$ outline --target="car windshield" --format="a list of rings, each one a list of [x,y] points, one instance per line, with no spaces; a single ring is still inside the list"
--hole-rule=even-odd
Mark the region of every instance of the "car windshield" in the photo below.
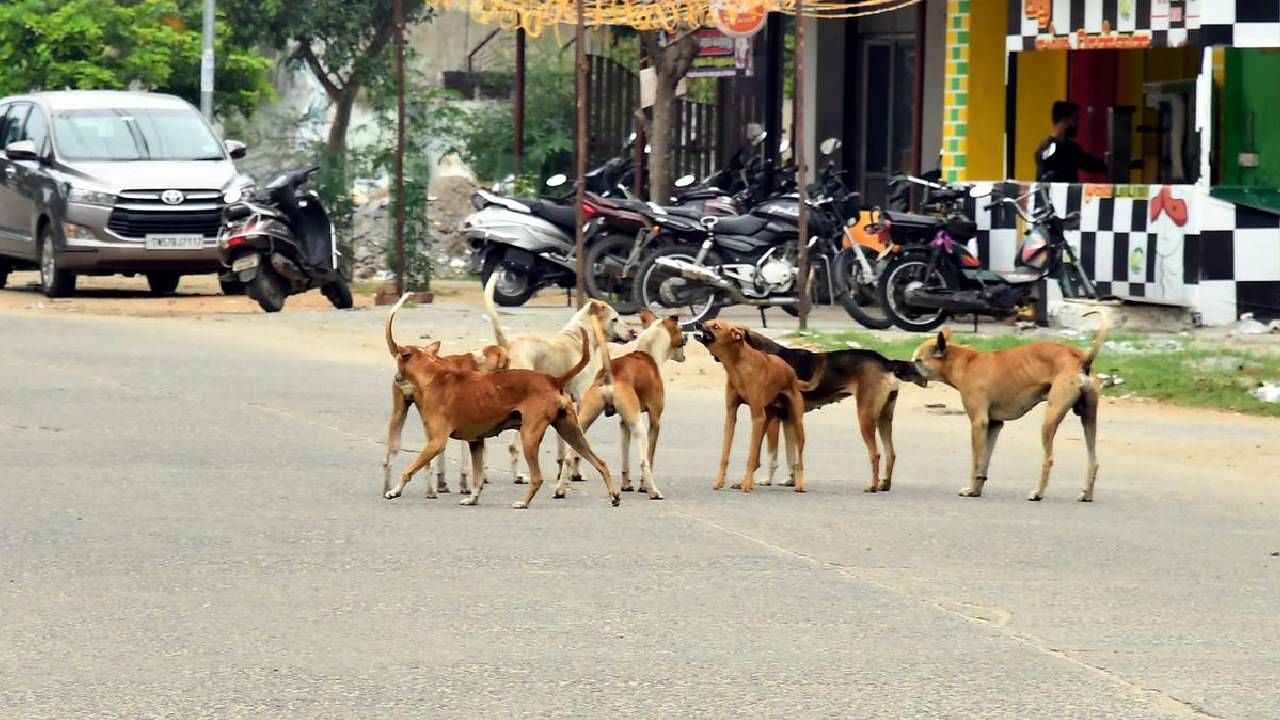
[[[67,161],[122,161],[155,160],[166,161],[221,160],[225,158],[224,148],[195,111],[180,109],[92,109],[55,112],[53,127],[58,154]]]

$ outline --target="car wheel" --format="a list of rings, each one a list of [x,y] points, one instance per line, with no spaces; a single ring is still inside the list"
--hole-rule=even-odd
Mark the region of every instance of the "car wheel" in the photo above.
[[[150,273],[146,275],[151,294],[159,296],[171,294],[175,292],[179,284],[181,276],[179,274],[170,272],[164,272],[162,273]]]
[[[42,290],[47,297],[53,298],[70,296],[75,292],[76,278],[74,273],[59,267],[54,249],[52,236],[47,226],[40,231],[39,240],[40,274]]]

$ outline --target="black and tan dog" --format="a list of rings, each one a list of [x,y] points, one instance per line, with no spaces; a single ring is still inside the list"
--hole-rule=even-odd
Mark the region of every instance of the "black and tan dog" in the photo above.
[[[1088,352],[1058,343],[1040,342],[992,352],[982,352],[951,342],[951,328],[944,328],[936,338],[923,342],[914,353],[915,366],[928,378],[941,381],[958,390],[971,424],[972,460],[970,483],[958,493],[965,497],[980,497],[987,478],[988,466],[995,443],[1005,422],[1019,419],[1039,403],[1047,401],[1048,406],[1042,425],[1043,459],[1039,483],[1027,499],[1033,501],[1042,500],[1053,463],[1053,443],[1058,428],[1068,412],[1074,411],[1081,418],[1088,456],[1085,484],[1079,498],[1081,502],[1092,502],[1098,466],[1095,452],[1100,385],[1093,366],[1109,328],[1105,316]]]
[[[860,431],[868,452],[871,468],[870,480],[863,488],[865,492],[887,491],[891,489],[896,457],[893,441],[892,427],[900,380],[924,385],[925,379],[911,362],[892,360],[870,349],[844,349],[827,352],[815,352],[801,348],[787,347],[753,331],[747,331],[747,342],[755,348],[780,358],[794,369],[799,379],[804,380],[811,378],[820,361],[825,358],[825,369],[816,388],[802,392],[806,412],[851,397],[855,397]],[[760,484],[770,484],[777,465],[778,425],[773,421],[767,430],[767,445],[771,457],[765,479]],[[876,441],[877,429],[883,446],[884,476],[880,475],[881,454]],[[795,478],[789,478],[783,485],[792,485]]]

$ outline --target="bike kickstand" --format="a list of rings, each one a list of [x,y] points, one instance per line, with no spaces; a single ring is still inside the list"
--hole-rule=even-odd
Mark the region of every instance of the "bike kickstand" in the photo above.
[[[764,306],[759,308],[762,326],[762,329],[767,329],[767,320]]]

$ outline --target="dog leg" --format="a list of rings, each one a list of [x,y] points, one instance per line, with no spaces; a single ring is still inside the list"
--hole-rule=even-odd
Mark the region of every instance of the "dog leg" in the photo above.
[[[558,452],[562,466],[569,470],[571,482],[583,482],[584,480],[579,470],[578,456],[570,451],[563,440],[557,435]]]
[[[389,425],[387,442],[383,465],[384,473],[383,487],[382,492],[384,496],[390,491],[390,477],[392,461],[399,453],[401,446],[401,437],[408,410],[413,401],[403,393],[399,385],[393,382],[392,389],[392,411]]]
[[[526,509],[540,488],[543,481],[538,456],[541,442],[547,426],[546,420],[540,420],[532,424],[527,423],[520,429],[520,436],[529,473],[529,487],[523,500],[513,503],[513,509]]]
[[[994,448],[994,439],[989,434],[991,425],[984,411],[983,415],[971,419],[971,478],[968,486],[960,490],[959,495],[963,497],[980,497],[986,480],[986,471],[989,454],[988,448]],[[997,426],[996,435],[1000,431]]]
[[[1044,420],[1042,426],[1042,434],[1043,458],[1040,478],[1036,488],[1027,498],[1030,501],[1040,501],[1046,489],[1054,462],[1053,454],[1054,442],[1058,428],[1074,403],[1068,401],[1077,399],[1079,394],[1079,386],[1055,385],[1050,391]]]
[[[871,473],[868,483],[863,487],[864,492],[872,493],[877,491],[879,484],[880,454],[876,439],[877,424],[878,418],[871,398],[860,398],[857,409],[860,433],[867,451]]]
[[[634,403],[629,402],[618,406],[622,426],[627,437],[624,441],[624,448],[629,447],[630,437],[633,433],[636,437],[639,450],[640,470],[641,475],[640,490],[648,493],[650,499],[657,500],[663,499],[662,495],[655,485],[652,472],[650,457],[647,451],[650,444],[647,433],[643,424],[638,402]],[[629,458],[629,453],[624,449],[624,460]]]
[[[433,459],[443,451],[448,438],[448,432],[429,433],[429,439],[422,451],[411,466],[404,471],[397,486],[383,494],[386,499],[395,499],[400,497],[405,487],[415,473],[428,466]],[[434,494],[429,492],[428,496],[433,498]]]
[[[661,500],[663,497],[653,477],[653,466],[656,449],[657,437],[660,430],[660,409],[650,412],[647,437],[647,448],[645,442],[641,441],[639,448],[640,452],[644,453],[647,462],[648,480],[648,488],[650,499]]]
[[[746,469],[742,479],[737,483],[733,485],[733,489],[739,489],[744,493],[752,491],[754,483],[754,476],[760,465],[760,452],[767,419],[764,409],[751,408],[751,418],[752,424],[748,450],[748,455]]]
[[[581,456],[585,458],[601,476],[613,507],[620,505],[621,495],[613,486],[611,474],[607,466],[591,448],[576,421],[572,416],[566,416],[557,420],[554,427],[559,437],[563,438]]]
[[[880,482],[878,489],[885,492],[890,491],[892,486],[892,480],[896,459],[896,454],[893,439],[893,421],[898,391],[894,390],[890,394],[879,414],[878,427],[882,445],[885,464],[884,474]]]
[[[484,448],[484,439],[470,441],[468,445],[474,486],[470,496],[460,501],[460,505],[467,506],[473,506],[478,504],[481,491],[485,483]]]
[[[511,463],[511,468],[514,484],[524,484],[526,481],[526,477],[519,472],[519,455],[518,438],[512,440],[508,447]]]
[[[1088,456],[1088,464],[1085,485],[1079,498],[1080,502],[1092,502],[1098,469],[1096,454],[1097,420],[1098,395],[1092,390],[1087,390],[1081,398],[1081,420],[1083,427]]]
[[[436,476],[435,480],[437,492],[442,493],[450,493],[447,483],[447,446],[446,451],[442,452],[436,459],[434,463],[436,472]]]
[[[632,432],[627,421],[624,417],[619,424],[620,429],[621,461],[621,484],[620,491],[625,492],[630,492],[634,490],[631,482],[630,471],[630,451],[632,436]],[[642,457],[645,443],[642,437],[639,444],[642,449]],[[642,490],[645,484],[642,476]],[[642,460],[642,475],[644,465]]]
[[[795,457],[793,465],[794,492],[806,492],[804,469],[804,455],[805,437],[803,424],[805,407],[803,397],[799,391],[792,391],[791,396],[792,411],[789,416],[792,430],[793,444],[795,448]]]
[[[469,446],[464,445],[464,451],[460,459],[460,494],[467,494],[470,492],[468,484]]]
[[[584,433],[596,420],[604,409],[604,398],[597,387],[592,387],[584,396],[578,411],[578,422]],[[573,470],[568,466],[561,464],[553,499],[562,499],[566,497]],[[570,450],[570,454],[575,458],[573,468],[577,468],[576,457],[576,452]]]
[[[765,476],[758,484],[762,486],[772,486],[778,463],[779,435],[780,424],[775,416],[770,418],[766,428],[765,437],[766,453],[768,457]]]
[[[725,408],[725,413],[721,456],[718,473],[713,483],[713,489],[718,490],[723,488],[729,462],[729,458],[736,426],[737,411],[741,401],[731,386],[726,385]]]
[[[788,476],[786,480],[780,484],[785,487],[795,487],[796,481],[794,468],[796,463],[796,449],[794,427],[789,423],[782,423],[783,434],[786,457],[786,467]]]

